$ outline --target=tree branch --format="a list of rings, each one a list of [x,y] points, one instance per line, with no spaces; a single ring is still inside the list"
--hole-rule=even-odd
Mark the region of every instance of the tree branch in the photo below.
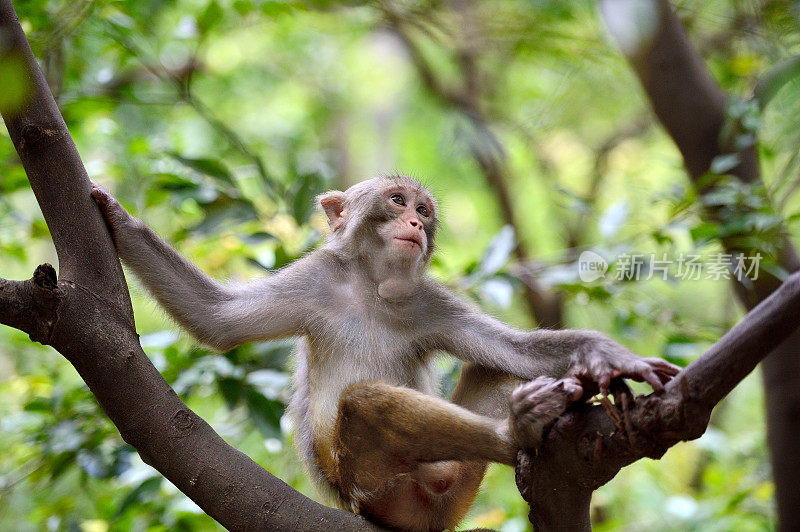
[[[34,90],[25,108],[14,112],[4,110],[3,117],[51,232],[59,259],[61,278],[57,283],[54,269],[46,264],[38,268],[32,280],[20,282],[0,280],[0,322],[27,331],[34,340],[53,346],[72,363],[127,442],[135,447],[145,462],[153,466],[218,522],[232,530],[374,531],[379,529],[359,516],[325,507],[298,493],[228,444],[181,401],[142,351],[134,326],[129,295],[120,264],[100,211],[90,197],[90,184],[79,156],[18,21],[11,0],[0,0],[0,54],[16,54],[25,60],[26,73]]]

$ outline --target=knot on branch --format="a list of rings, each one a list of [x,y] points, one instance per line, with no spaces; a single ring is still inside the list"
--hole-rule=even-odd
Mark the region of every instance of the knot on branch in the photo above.
[[[47,291],[54,292],[57,288],[57,275],[55,270],[52,265],[48,263],[43,264],[38,266],[35,271],[33,277],[33,281],[35,285]]]
[[[58,285],[56,273],[52,265],[48,264],[42,264],[36,269],[32,278],[26,281],[11,281],[0,279],[0,322],[28,333],[31,339],[44,345],[48,345],[55,325],[58,319],[58,310],[63,297],[63,292]]]
[[[19,137],[17,143],[17,147],[19,151],[27,149],[45,147],[49,145],[60,138],[60,129],[54,125],[28,122],[21,127],[19,133]]]
[[[632,424],[644,441],[638,450],[641,456],[658,459],[672,446],[681,441],[689,441],[700,437],[706,430],[713,405],[707,404],[692,395],[685,375],[680,375],[675,379],[680,379],[678,383],[669,393],[651,395],[637,399],[635,407],[631,413]]]
[[[170,418],[169,436],[175,438],[180,438],[185,437],[194,432],[197,426],[196,419],[196,414],[187,409],[180,409]]]
[[[40,320],[38,326],[28,333],[31,339],[44,345],[49,345],[53,329],[58,317],[57,310],[63,293],[58,286],[57,275],[55,270],[51,264],[45,263],[37,267],[31,280],[34,290],[35,303],[37,308],[36,313]]]

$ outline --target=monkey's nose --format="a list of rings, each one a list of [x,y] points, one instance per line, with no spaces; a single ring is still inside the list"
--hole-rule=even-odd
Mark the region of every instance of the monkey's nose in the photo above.
[[[412,227],[421,228],[421,224],[416,220],[415,219],[411,219],[410,218],[409,223]]]

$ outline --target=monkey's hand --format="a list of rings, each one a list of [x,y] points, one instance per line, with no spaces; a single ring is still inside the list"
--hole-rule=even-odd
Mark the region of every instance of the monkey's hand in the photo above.
[[[612,379],[621,377],[649,383],[655,391],[660,391],[667,382],[680,372],[681,368],[659,358],[644,358],[634,354],[619,344],[599,333],[590,331],[578,350],[571,357],[571,368],[566,375],[578,378],[585,385],[589,382],[597,383],[601,393],[607,394]]]
[[[545,428],[562,414],[569,405],[579,399],[583,393],[583,389],[579,380],[574,377],[569,377],[559,380],[543,376],[519,386],[512,393],[510,399],[510,414],[508,422],[509,435],[518,447],[527,449],[539,447]]]
[[[116,245],[119,246],[120,233],[126,228],[135,227],[138,220],[129,214],[125,208],[106,190],[101,186],[92,180],[92,196],[100,208],[107,222],[110,229]]]

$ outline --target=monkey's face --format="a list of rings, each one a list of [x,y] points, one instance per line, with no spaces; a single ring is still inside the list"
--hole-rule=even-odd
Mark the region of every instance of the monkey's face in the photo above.
[[[318,198],[319,204],[327,215],[332,232],[331,240],[349,247],[357,254],[371,262],[378,268],[423,270],[428,264],[433,251],[434,238],[437,225],[436,202],[432,195],[414,179],[400,175],[370,179],[354,185],[345,191],[329,191]]]
[[[382,188],[377,201],[383,204],[379,207],[385,214],[384,221],[377,226],[377,233],[383,242],[383,246],[388,258],[407,263],[416,263],[426,260],[431,249],[436,220],[432,198],[423,188],[396,183]]]

